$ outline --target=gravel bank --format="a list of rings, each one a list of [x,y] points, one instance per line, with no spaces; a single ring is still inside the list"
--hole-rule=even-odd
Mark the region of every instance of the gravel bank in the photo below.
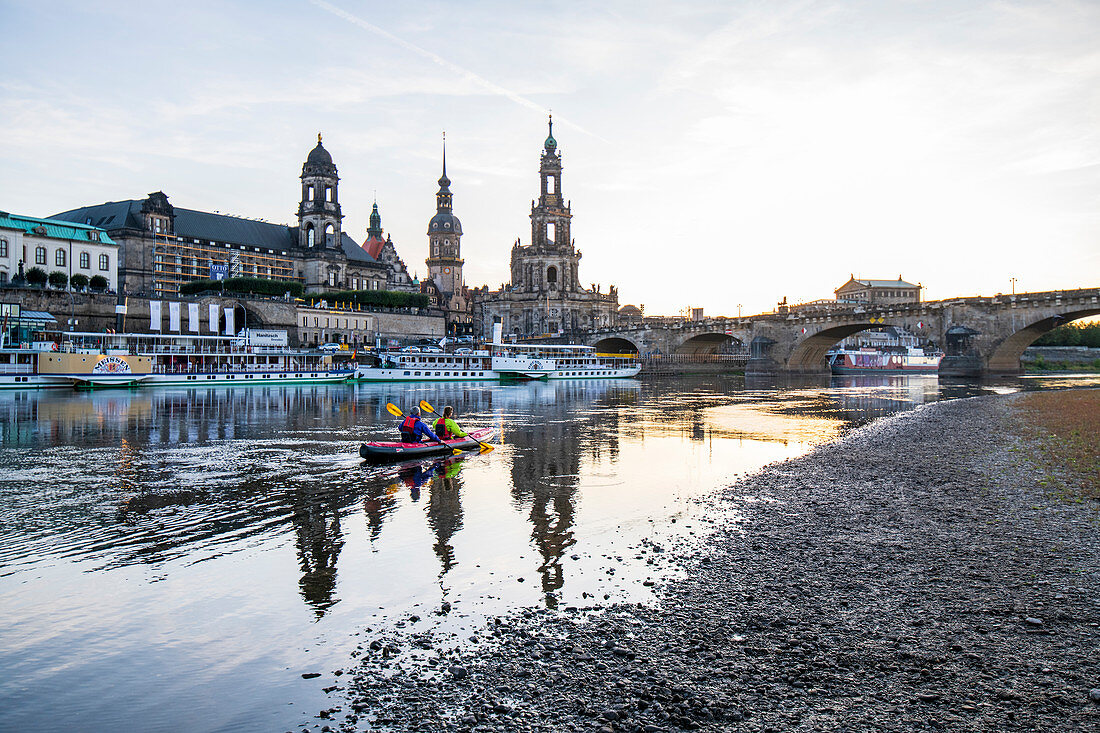
[[[474,644],[457,651],[432,653],[430,637],[408,640],[429,650],[427,664],[400,670],[387,661],[398,650],[379,640],[363,647],[361,665],[341,679],[343,702],[324,712],[316,726],[336,730],[416,730],[665,731],[698,729],[731,731],[848,730],[1069,731],[1100,730],[1100,523],[1095,505],[1069,504],[1043,495],[1041,470],[1029,463],[1011,428],[1011,397],[986,397],[932,405],[874,423],[800,459],[771,466],[731,487],[717,501],[741,504],[746,520],[715,532],[706,557],[688,561],[690,576],[663,589],[660,605],[536,611],[494,621]]]

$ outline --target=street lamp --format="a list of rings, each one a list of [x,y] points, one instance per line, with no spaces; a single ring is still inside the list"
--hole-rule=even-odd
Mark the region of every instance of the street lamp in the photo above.
[[[742,304],[737,304],[738,312],[738,318],[742,317],[741,316],[741,314]]]
[[[1017,278],[1013,277],[1009,279],[1012,286],[1012,293],[1014,296],[1015,292],[1015,285],[1017,281]]]

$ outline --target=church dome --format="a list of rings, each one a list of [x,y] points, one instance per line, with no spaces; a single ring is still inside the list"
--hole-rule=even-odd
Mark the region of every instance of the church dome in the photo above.
[[[332,159],[330,154],[323,146],[319,138],[317,145],[309,154],[307,158],[307,163],[321,165],[332,165]]]
[[[429,222],[428,234],[439,233],[453,233],[461,235],[462,231],[460,220],[455,216],[448,212],[438,212]]]

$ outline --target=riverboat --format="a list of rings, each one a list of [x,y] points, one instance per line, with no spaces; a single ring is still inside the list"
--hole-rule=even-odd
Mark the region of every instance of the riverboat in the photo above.
[[[410,347],[397,351],[372,351],[362,355],[355,373],[355,380],[366,382],[439,381],[512,381],[578,379],[609,379],[634,377],[640,372],[640,366],[635,355],[599,354],[593,347],[581,345],[545,345],[493,343],[474,349],[457,349],[450,353],[434,347]]]
[[[910,347],[903,350],[876,349],[864,348],[857,350],[839,348],[828,353],[827,357],[831,370],[835,374],[850,374],[896,372],[936,373],[943,355],[939,352],[928,352],[918,347]]]
[[[206,336],[174,334],[113,334],[78,332],[46,333],[56,339],[13,348],[0,349],[0,387],[14,388],[144,386],[244,385],[297,382],[327,383],[347,381],[354,373],[352,367],[335,364],[332,353],[287,347],[282,331],[282,344],[266,342],[249,334],[241,336]]]

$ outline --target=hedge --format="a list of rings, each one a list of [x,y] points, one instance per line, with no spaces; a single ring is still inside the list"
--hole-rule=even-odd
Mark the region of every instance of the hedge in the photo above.
[[[357,290],[310,294],[311,303],[323,300],[331,304],[338,303],[353,303],[370,306],[378,306],[396,308],[426,308],[429,304],[429,297],[424,294],[398,291],[376,290]]]
[[[302,294],[304,287],[301,283],[288,281],[273,280],[258,278],[242,278],[238,277],[221,280],[197,280],[183,284],[180,288],[180,295],[189,295],[208,291],[219,292],[246,293],[265,295],[281,296],[289,292],[291,296],[296,297]]]

